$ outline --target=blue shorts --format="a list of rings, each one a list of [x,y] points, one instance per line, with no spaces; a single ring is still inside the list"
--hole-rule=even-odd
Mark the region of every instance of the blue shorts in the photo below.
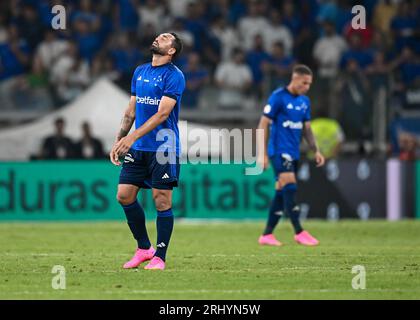
[[[270,161],[273,167],[276,179],[277,179],[280,173],[293,172],[296,176],[297,174],[298,168],[298,164],[299,164],[298,160],[293,160],[289,155],[285,154],[276,154],[270,157]]]
[[[130,149],[125,156],[119,178],[119,184],[129,184],[148,189],[152,188],[156,189],[171,190],[178,185],[180,166],[179,157],[174,154],[172,155],[170,163],[160,164],[157,159],[158,152],[142,151]]]

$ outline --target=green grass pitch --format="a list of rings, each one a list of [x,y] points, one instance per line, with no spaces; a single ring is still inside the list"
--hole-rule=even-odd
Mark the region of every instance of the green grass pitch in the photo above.
[[[276,235],[285,245],[279,248],[258,246],[257,239],[263,227],[264,222],[249,222],[227,223],[220,222],[186,223],[177,220],[167,259],[167,268],[164,272],[144,269],[124,270],[120,266],[132,255],[135,244],[125,222],[83,223],[0,223],[0,299],[241,299],[420,299],[420,221],[387,222],[383,221],[347,221],[335,222],[307,221],[304,226],[320,239],[321,245],[317,247],[303,247],[294,243],[290,224],[283,221],[276,231]],[[66,271],[66,290],[53,290],[51,284],[53,276],[51,272],[54,265],[63,265]],[[352,268],[356,265],[363,265],[366,271],[366,290],[356,290],[352,289]],[[148,226],[150,238],[155,240],[155,225],[151,222]]]

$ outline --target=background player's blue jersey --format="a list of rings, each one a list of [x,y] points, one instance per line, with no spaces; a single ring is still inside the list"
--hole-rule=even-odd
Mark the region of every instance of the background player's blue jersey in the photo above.
[[[180,152],[180,145],[178,125],[178,118],[182,95],[185,88],[185,79],[183,73],[172,63],[154,67],[149,63],[137,67],[132,78],[131,94],[136,97],[136,108],[135,125],[136,129],[143,125],[152,116],[157,113],[160,101],[164,95],[177,101],[167,120],[150,132],[138,140],[133,144],[132,148],[136,150],[156,152],[163,143],[165,143],[165,151],[174,152],[179,156]],[[168,135],[166,130],[159,132],[165,136],[158,136],[158,132],[163,129],[169,129],[174,133],[172,135]],[[165,141],[161,140],[164,137]]]
[[[276,154],[289,154],[293,160],[298,160],[300,154],[299,149],[304,122],[310,120],[310,102],[308,97],[301,95],[293,95],[285,88],[280,88],[274,91],[268,100],[268,104],[264,107],[264,115],[272,120],[272,123],[270,129],[270,135],[268,147],[268,154],[270,157]]]

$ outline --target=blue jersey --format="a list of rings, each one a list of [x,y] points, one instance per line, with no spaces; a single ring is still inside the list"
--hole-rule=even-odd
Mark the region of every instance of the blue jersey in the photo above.
[[[136,150],[156,152],[163,143],[165,151],[174,152],[179,156],[180,152],[180,143],[178,125],[178,118],[182,94],[185,88],[185,81],[183,73],[172,63],[154,67],[149,63],[137,67],[132,78],[131,94],[136,97],[136,108],[135,125],[136,129],[140,127],[151,117],[157,113],[160,102],[163,96],[166,96],[176,100],[176,104],[169,116],[168,119],[144,136],[139,139],[133,144],[132,148]]]
[[[270,129],[270,135],[268,147],[268,154],[270,157],[276,154],[287,154],[294,160],[298,160],[300,154],[299,149],[304,123],[305,122],[310,120],[310,102],[308,97],[301,95],[294,95],[287,90],[287,88],[280,88],[273,92],[269,99],[267,104],[264,109],[264,115],[272,120],[272,123]]]

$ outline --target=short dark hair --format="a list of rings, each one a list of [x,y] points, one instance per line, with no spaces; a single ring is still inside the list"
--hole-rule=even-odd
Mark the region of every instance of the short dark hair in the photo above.
[[[61,124],[65,124],[65,121],[63,117],[57,117],[54,122],[55,124],[56,125]]]
[[[175,55],[174,53],[173,58],[176,58],[181,53],[183,49],[183,45],[182,41],[178,35],[174,32],[169,33],[174,37],[174,39],[172,43],[173,48],[177,49],[176,50]]]
[[[308,66],[302,64],[298,64],[293,67],[293,71],[292,72],[297,74],[300,75],[308,75],[313,76],[313,72],[312,71]]]

